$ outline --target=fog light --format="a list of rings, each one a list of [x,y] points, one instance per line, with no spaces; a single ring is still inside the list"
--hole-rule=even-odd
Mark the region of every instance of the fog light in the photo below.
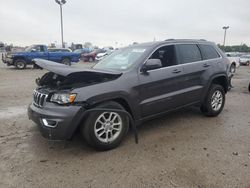
[[[47,119],[43,118],[42,117],[42,122],[44,126],[52,128],[55,128],[57,125],[57,121]]]

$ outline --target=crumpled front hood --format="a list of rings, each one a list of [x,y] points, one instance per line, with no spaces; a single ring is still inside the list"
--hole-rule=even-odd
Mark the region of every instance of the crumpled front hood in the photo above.
[[[66,65],[50,61],[41,59],[34,59],[33,61],[40,67],[54,73],[58,75],[65,76],[65,77],[70,75],[80,73],[80,74],[85,73],[91,74],[91,73],[95,74],[96,73],[107,75],[114,75],[118,76],[122,74],[121,72],[117,71],[105,70],[101,70],[90,68],[85,68],[73,67]]]

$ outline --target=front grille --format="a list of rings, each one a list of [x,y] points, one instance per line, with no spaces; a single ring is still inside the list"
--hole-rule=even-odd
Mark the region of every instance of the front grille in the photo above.
[[[33,101],[34,105],[38,106],[39,107],[43,107],[44,103],[46,100],[48,96],[47,94],[39,93],[38,91],[34,90],[33,97]]]

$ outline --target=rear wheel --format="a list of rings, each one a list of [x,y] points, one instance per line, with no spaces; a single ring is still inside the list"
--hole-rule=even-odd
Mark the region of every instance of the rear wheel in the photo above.
[[[212,85],[209,90],[204,102],[203,103],[201,107],[201,111],[207,116],[208,116],[212,117],[217,116],[220,114],[224,107],[225,101],[225,93],[224,89],[221,85],[213,84]]]
[[[89,62],[93,62],[95,60],[91,57],[89,57]]]
[[[26,61],[21,59],[17,59],[15,62],[15,67],[18,69],[25,69],[26,67]]]
[[[236,66],[233,62],[233,64],[231,64],[230,68],[230,72],[233,73],[237,72],[236,71]]]
[[[109,150],[114,148],[118,146],[122,141],[125,135],[127,134],[129,126],[129,121],[127,116],[122,113],[113,111],[104,111],[106,110],[99,112],[91,112],[85,121],[82,127],[82,133],[87,143],[91,146],[99,150]],[[115,102],[107,102],[95,107],[98,108],[117,109],[124,110],[124,108],[119,104]]]
[[[71,62],[69,58],[64,58],[61,62],[61,63],[66,65],[71,66]]]

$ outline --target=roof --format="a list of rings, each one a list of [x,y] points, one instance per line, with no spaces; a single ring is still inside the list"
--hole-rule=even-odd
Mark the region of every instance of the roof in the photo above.
[[[142,47],[147,47],[151,46],[151,47],[165,44],[174,43],[205,43],[214,44],[213,42],[207,41],[203,39],[167,39],[163,41],[157,41],[151,42],[141,43],[133,45],[131,46]]]

